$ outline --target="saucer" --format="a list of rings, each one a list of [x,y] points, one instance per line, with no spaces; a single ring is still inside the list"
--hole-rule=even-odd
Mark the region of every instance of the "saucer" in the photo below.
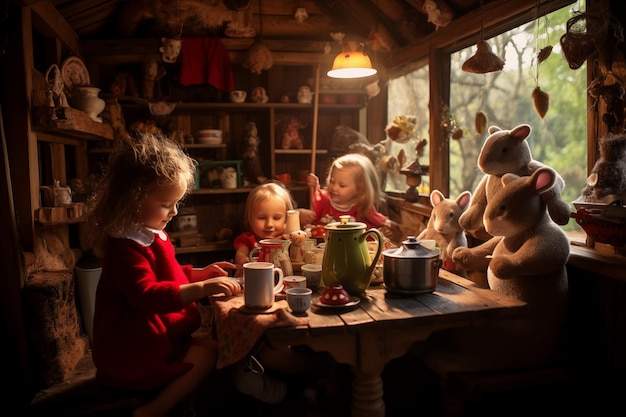
[[[338,309],[343,308],[355,306],[359,304],[360,302],[360,298],[355,296],[350,296],[350,301],[344,304],[335,305],[322,303],[318,297],[313,300],[311,304],[322,308]]]

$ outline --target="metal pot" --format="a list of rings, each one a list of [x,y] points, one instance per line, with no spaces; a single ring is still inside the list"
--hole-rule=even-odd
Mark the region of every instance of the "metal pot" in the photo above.
[[[383,252],[383,277],[386,288],[390,292],[405,295],[410,295],[433,292],[436,288],[439,270],[442,264],[439,249],[431,249],[421,244],[424,243],[413,236],[408,236],[406,240],[402,242],[402,246],[398,248],[388,249]]]

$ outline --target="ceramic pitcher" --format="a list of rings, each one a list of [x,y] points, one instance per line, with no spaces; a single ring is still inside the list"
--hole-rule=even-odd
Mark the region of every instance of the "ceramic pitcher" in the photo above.
[[[322,265],[322,280],[325,286],[342,285],[351,295],[359,295],[369,287],[371,277],[382,250],[383,236],[376,228],[366,230],[367,224],[360,222],[334,222],[325,226],[326,232],[326,241]],[[378,244],[373,259],[369,254],[367,242],[368,237],[374,239]]]
[[[293,275],[293,270],[289,255],[290,240],[276,239],[263,239],[259,241],[260,247],[254,248],[249,252],[249,261],[269,262],[274,263],[276,267],[281,268],[285,275]]]

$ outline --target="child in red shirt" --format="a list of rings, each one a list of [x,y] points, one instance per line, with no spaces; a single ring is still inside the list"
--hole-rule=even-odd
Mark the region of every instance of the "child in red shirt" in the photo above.
[[[147,403],[134,410],[133,417],[164,416],[191,393],[216,366],[217,346],[213,339],[191,337],[202,323],[195,301],[220,293],[229,296],[242,292],[239,283],[228,276],[224,268],[236,268],[232,263],[220,262],[201,268],[194,268],[190,265],[181,266],[176,260],[174,248],[164,228],[178,212],[178,205],[194,186],[195,162],[185,154],[178,144],[164,136],[144,133],[119,144],[111,155],[106,172],[92,200],[93,209],[89,218],[96,253],[103,256],[103,267],[97,290],[93,330],[92,357],[97,368],[96,381],[105,386],[118,389],[157,391],[156,395]]]

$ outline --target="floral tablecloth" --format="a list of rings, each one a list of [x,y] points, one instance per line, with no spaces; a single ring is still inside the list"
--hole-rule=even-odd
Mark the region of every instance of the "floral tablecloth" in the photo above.
[[[237,362],[249,354],[267,328],[276,327],[308,325],[308,317],[295,317],[289,311],[286,300],[276,301],[270,309],[261,312],[248,310],[244,305],[243,295],[226,298],[215,298],[210,301],[213,308],[213,331],[218,343],[218,356],[217,365],[218,369],[222,368]]]

